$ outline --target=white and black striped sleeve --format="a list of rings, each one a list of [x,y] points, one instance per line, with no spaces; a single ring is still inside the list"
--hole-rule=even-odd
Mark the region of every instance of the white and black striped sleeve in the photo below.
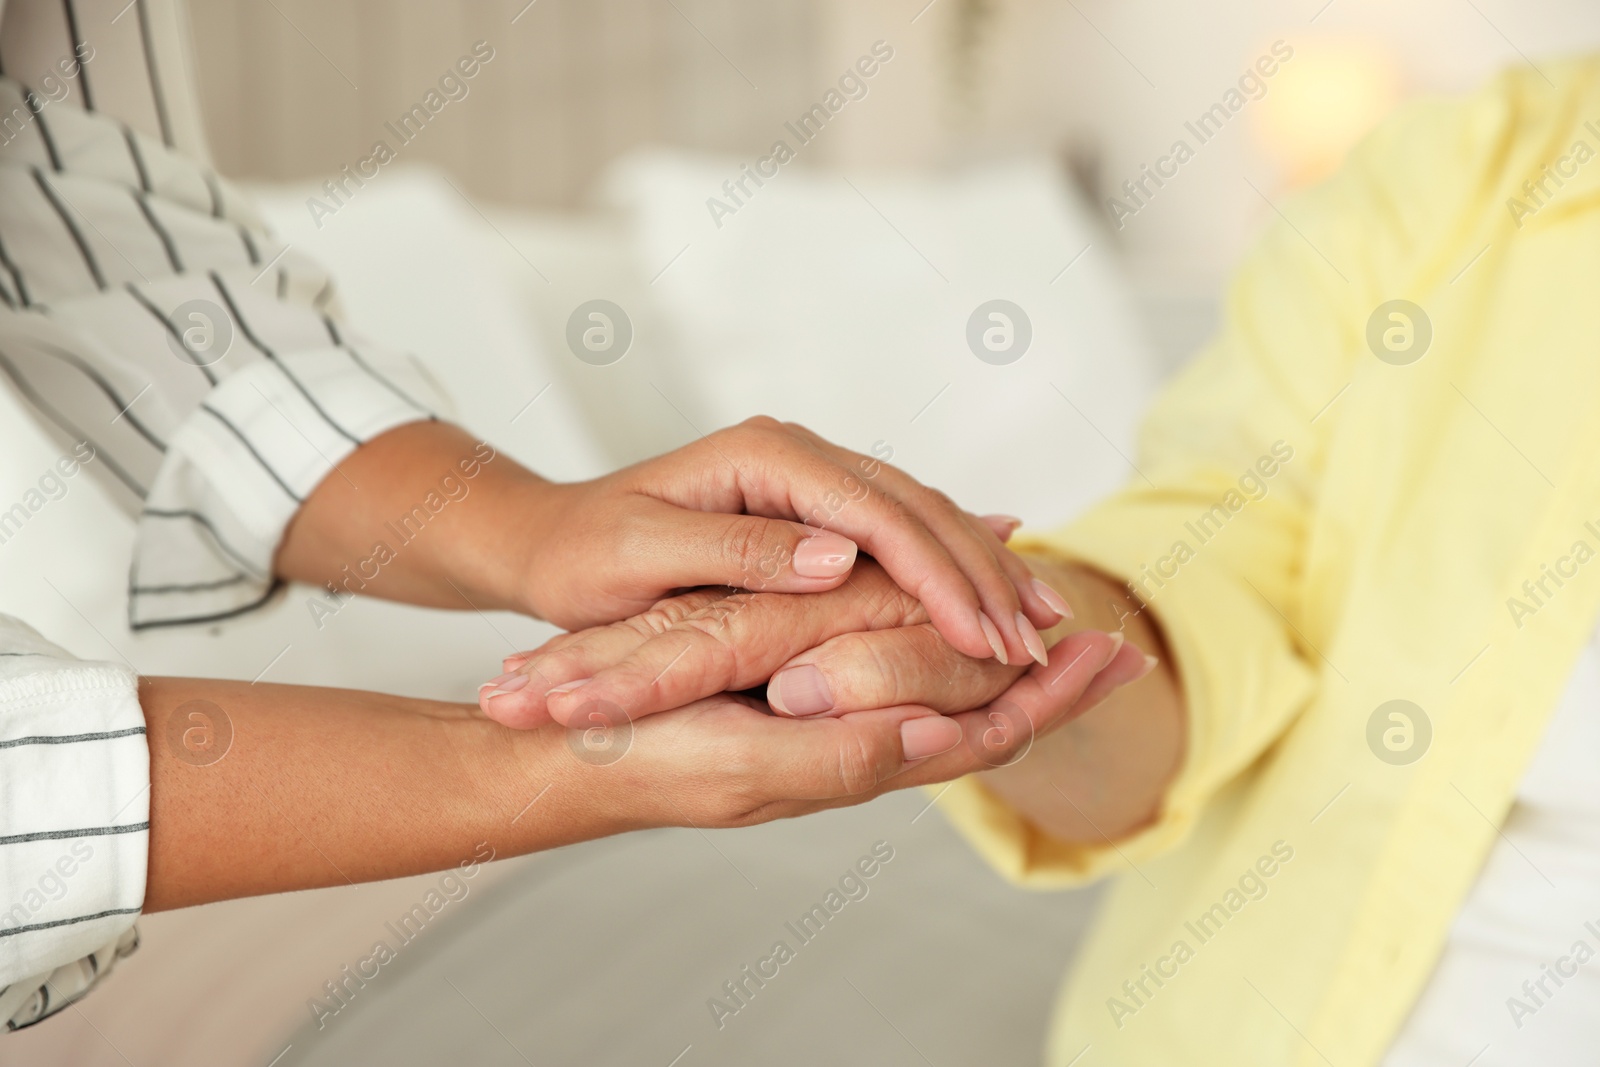
[[[66,450],[93,450],[88,469],[139,524],[129,586],[129,620],[135,629],[219,620],[259,607],[279,588],[271,565],[286,526],[313,489],[355,448],[397,425],[430,417],[441,401],[407,358],[353,338],[339,319],[332,280],[316,262],[272,237],[247,199],[206,162],[177,0],[0,0],[0,332],[0,387],[13,387]]]
[[[0,614],[0,1023],[12,1030],[45,1018],[83,994],[138,943],[134,923],[144,898],[148,848],[149,756],[135,673],[119,665],[76,660],[18,620]]]

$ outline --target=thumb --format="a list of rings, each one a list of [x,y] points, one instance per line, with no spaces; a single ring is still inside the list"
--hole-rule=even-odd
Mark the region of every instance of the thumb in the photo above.
[[[634,539],[635,553],[626,563],[641,582],[679,588],[719,584],[752,591],[797,593],[827,591],[845,583],[859,553],[855,542],[841,535],[792,522],[748,515],[698,512],[663,503],[661,515],[649,517],[647,531]]]

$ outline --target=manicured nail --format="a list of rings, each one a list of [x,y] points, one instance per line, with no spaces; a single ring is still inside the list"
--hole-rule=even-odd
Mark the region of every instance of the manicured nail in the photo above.
[[[1110,633],[1112,644],[1111,651],[1107,658],[1106,662],[1109,664],[1116,656],[1120,651],[1126,639],[1124,632],[1120,630]]]
[[[1020,610],[1015,616],[1016,625],[1024,645],[1032,658],[1041,665],[1048,665],[1048,654],[1042,638],[1036,629]]]
[[[802,665],[779,672],[769,681],[767,692],[768,702],[774,710],[792,717],[807,717],[831,710],[834,706],[834,700],[822,672],[813,665]]]
[[[991,620],[985,615],[980,613],[978,617],[980,625],[997,661],[1003,665],[1008,665],[1008,660],[1005,648],[997,628]]]
[[[569,681],[553,687],[547,690],[547,697],[569,693],[579,688],[588,683],[591,679],[586,677]]]
[[[1062,619],[1070,619],[1074,617],[1073,611],[1063,596],[1053,588],[1036,577],[1031,583],[1032,589],[1041,600]]]
[[[480,687],[480,695],[486,690],[491,690],[486,695],[486,699],[520,690],[528,684],[529,678],[526,674],[516,673],[506,673]]]
[[[951,719],[940,716],[928,716],[905,721],[901,726],[903,759],[909,762],[937,755],[950,750],[960,743],[963,735],[960,725]]]
[[[981,515],[982,521],[989,526],[1001,541],[1008,541],[1014,532],[1023,524],[1021,519],[1014,516],[1002,514]]]
[[[1146,676],[1152,672],[1159,663],[1158,658],[1152,655],[1146,654],[1144,658],[1144,665],[1140,671],[1131,681],[1136,681]]]
[[[811,578],[832,578],[848,573],[853,566],[859,547],[849,539],[834,533],[823,531],[801,540],[794,553],[793,564],[796,575]]]

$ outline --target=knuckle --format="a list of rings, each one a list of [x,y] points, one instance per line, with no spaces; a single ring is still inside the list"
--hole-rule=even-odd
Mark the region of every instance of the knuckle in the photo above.
[[[930,486],[920,486],[920,493],[924,502],[932,508],[960,514],[961,509],[950,496],[941,490]]]
[[[681,624],[685,627],[692,628],[720,642],[727,642],[733,639],[732,622],[759,601],[759,594],[742,591],[731,591],[693,613],[684,617]]]
[[[827,662],[824,672],[831,681],[836,700],[842,699],[846,690],[853,706],[864,708],[880,707],[897,701],[894,697],[902,692],[904,677],[899,659],[889,647],[885,635],[871,632],[856,632],[834,639],[824,658]]]
[[[741,575],[741,584],[749,581],[752,574],[760,575],[773,550],[787,548],[784,528],[770,520],[755,516],[738,516],[729,526],[723,542],[723,552],[730,576]]]
[[[768,432],[783,429],[786,424],[773,417],[763,414],[759,414],[746,418],[736,425],[735,429],[745,429],[763,432]]]
[[[882,522],[898,529],[920,529],[923,524],[905,500],[878,487],[872,487],[869,491],[869,498],[881,512]]]
[[[890,620],[890,625],[897,627],[910,627],[925,623],[930,619],[926,609],[917,597],[895,585],[889,595],[890,598],[883,610],[883,618]]]
[[[726,687],[740,674],[740,648],[743,643],[734,623],[754,602],[756,594],[736,593],[723,598],[703,611],[683,620],[679,628],[690,635],[687,651],[696,651],[695,668]]]
[[[665,707],[681,701],[676,694],[682,687],[674,675],[686,667],[693,668],[697,673],[707,666],[702,656],[695,655],[696,644],[691,632],[679,627],[654,642],[646,654],[636,657],[629,666],[635,684],[645,700],[659,707]]]
[[[695,590],[662,599],[645,612],[627,621],[650,619],[661,624],[660,628],[664,629],[716,602],[724,593],[719,587]]]
[[[880,780],[880,761],[866,737],[853,733],[838,747],[837,779],[842,795],[855,796],[876,788]]]
[[[775,439],[787,436],[778,420],[766,415],[756,415],[711,434],[722,451],[745,455],[758,454],[770,449]]]
[[[659,603],[650,609],[620,624],[628,627],[646,639],[660,636],[671,630],[684,615],[683,606],[671,600]]]
[[[641,636],[646,638],[657,636],[670,628],[673,620],[671,614],[661,606],[657,606],[631,618],[622,624],[633,630]]]
[[[739,610],[739,606],[731,597],[702,612],[683,620],[677,628],[687,637],[687,647],[711,653],[731,654],[734,642],[734,636],[731,631],[731,620]]]

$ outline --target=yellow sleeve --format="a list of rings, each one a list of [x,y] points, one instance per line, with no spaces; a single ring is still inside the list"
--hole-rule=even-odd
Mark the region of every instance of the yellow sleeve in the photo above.
[[[1319,652],[1318,621],[1330,613],[1303,580],[1325,449],[1339,422],[1339,398],[1363,361],[1377,363],[1366,342],[1368,318],[1386,300],[1406,297],[1424,249],[1437,253],[1455,212],[1482,211],[1480,179],[1506,122],[1506,102],[1491,90],[1470,102],[1412,104],[1374,133],[1331,182],[1300,196],[1277,202],[1270,227],[1230,284],[1221,333],[1161,395],[1141,431],[1136,473],[1127,487],[1063,530],[1020,540],[1019,546],[1056,552],[1127,582],[1157,617],[1182,680],[1188,715],[1187,753],[1154,824],[1111,847],[1067,844],[1047,837],[971,777],[957,782],[939,803],[948,818],[990,864],[1013,882],[1040,889],[1075,884],[1170,849],[1185,839],[1212,797],[1264,753],[1308,703],[1321,675],[1337,676]]]

